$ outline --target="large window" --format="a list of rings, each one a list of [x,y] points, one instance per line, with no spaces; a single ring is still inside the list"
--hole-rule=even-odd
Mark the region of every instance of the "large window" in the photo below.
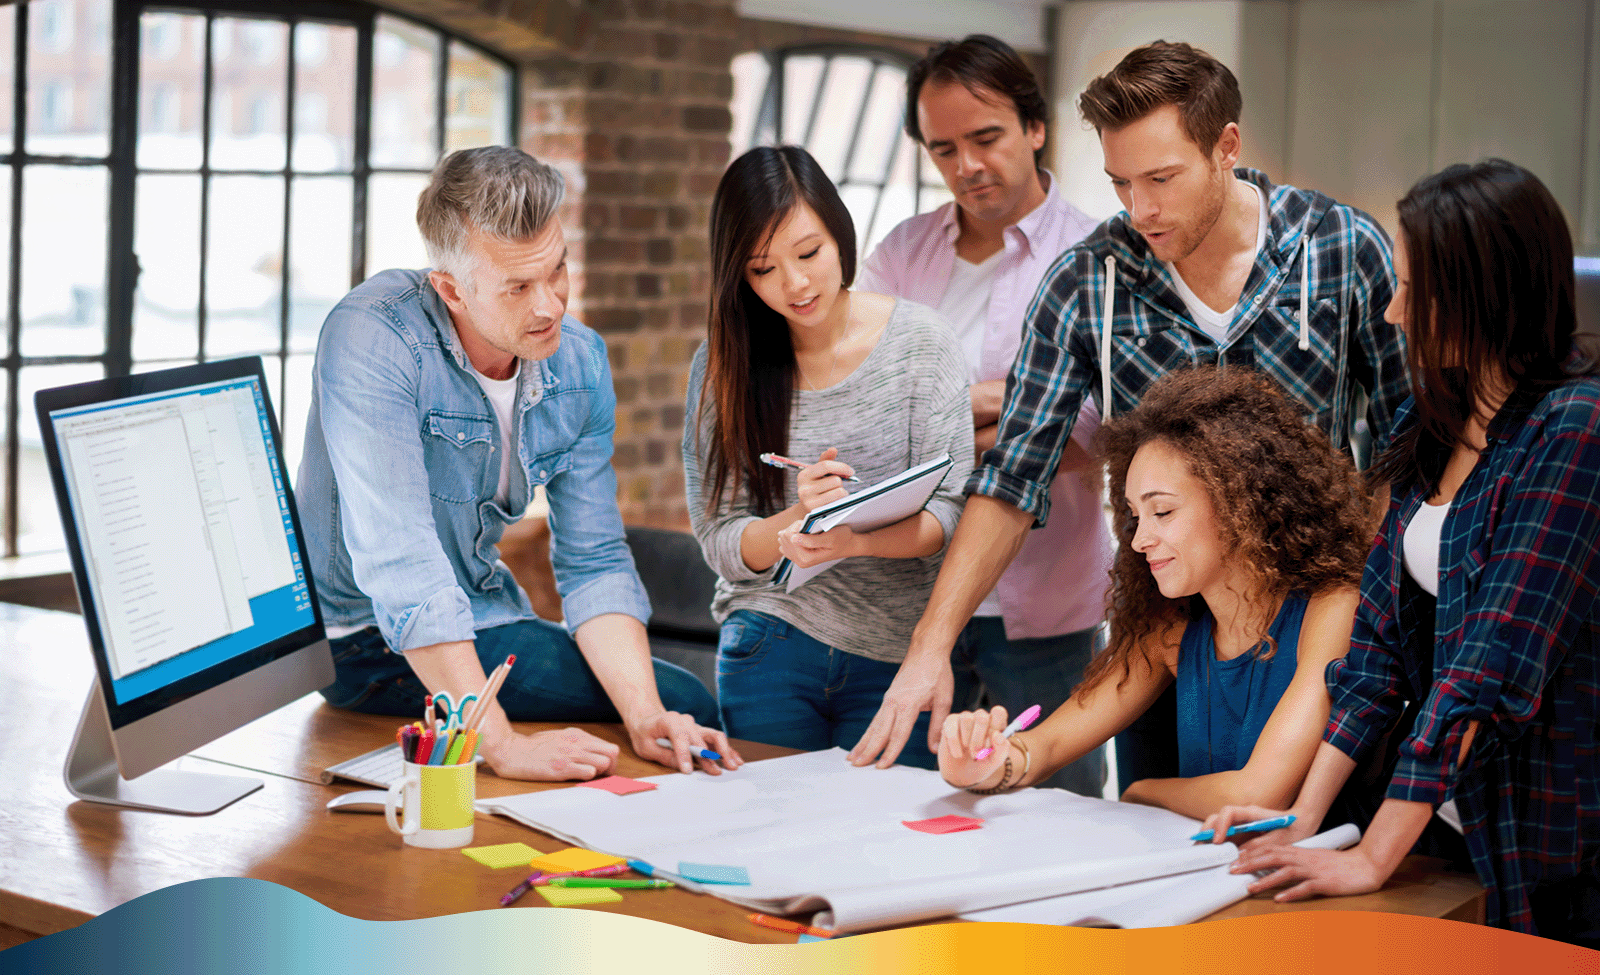
[[[264,356],[291,472],[298,466],[317,331],[331,305],[372,270],[426,264],[414,223],[415,197],[440,154],[465,146],[517,142],[515,72],[505,60],[441,30],[351,2],[135,2],[131,0],[35,0],[0,6],[0,314],[5,324],[0,392],[5,412],[5,555],[55,550],[62,540],[31,402],[38,388],[242,354]]]
[[[732,148],[734,157],[756,145],[796,144],[807,148],[838,187],[855,220],[860,253],[863,258],[889,230],[906,218],[935,208],[952,199],[939,174],[903,129],[906,70],[913,59],[888,49],[834,46],[807,46],[742,54],[733,60],[734,82]]]

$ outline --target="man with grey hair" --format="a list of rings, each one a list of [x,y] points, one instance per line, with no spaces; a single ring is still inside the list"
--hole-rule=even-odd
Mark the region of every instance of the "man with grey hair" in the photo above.
[[[321,692],[335,706],[372,713],[419,716],[430,693],[458,703],[483,688],[486,674],[514,655],[514,663],[480,727],[479,750],[497,775],[526,779],[588,779],[610,771],[619,747],[575,728],[524,736],[513,731],[509,721],[622,721],[639,756],[689,770],[720,771],[701,751],[714,749],[727,769],[742,763],[717,727],[716,701],[694,675],[650,656],[643,623],[651,610],[624,538],[611,462],[615,399],[603,339],[565,313],[569,290],[566,241],[556,211],[565,190],[560,174],[517,148],[485,147],[452,153],[439,164],[419,199],[417,219],[433,269],[384,271],[354,289],[330,313],[320,335],[298,488],[317,587],[334,653],[338,680]],[[549,498],[552,560],[567,627],[542,621],[495,550],[506,525],[519,518],[539,485]]]

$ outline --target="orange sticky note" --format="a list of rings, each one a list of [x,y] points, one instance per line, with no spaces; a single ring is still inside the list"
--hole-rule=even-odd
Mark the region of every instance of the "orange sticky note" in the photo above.
[[[531,869],[552,873],[586,870],[626,862],[625,858],[613,856],[581,848],[574,847],[534,859],[530,864]]]
[[[984,821],[983,819],[953,815],[939,817],[917,821],[902,821],[903,825],[915,830],[932,834],[941,834],[980,828]]]
[[[637,792],[653,790],[657,787],[653,784],[617,775],[612,775],[597,779],[578,783],[581,786],[604,790],[617,795],[625,795]]]

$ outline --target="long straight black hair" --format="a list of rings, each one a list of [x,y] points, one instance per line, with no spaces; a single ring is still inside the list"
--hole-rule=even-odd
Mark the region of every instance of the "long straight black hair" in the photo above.
[[[1432,491],[1478,404],[1502,378],[1521,391],[1541,392],[1560,384],[1572,374],[1564,364],[1573,349],[1576,326],[1574,256],[1571,235],[1558,203],[1540,180],[1525,168],[1501,159],[1489,159],[1473,165],[1458,164],[1418,181],[1398,203],[1400,235],[1406,250],[1410,292],[1406,306],[1407,358],[1419,422],[1399,435],[1373,466],[1372,477],[1407,487],[1420,483]]]
[[[843,289],[850,287],[856,268],[856,241],[853,221],[834,185],[811,155],[797,146],[755,147],[734,160],[721,178],[712,203],[710,222],[711,296],[708,330],[708,366],[702,387],[700,416],[690,418],[698,430],[705,419],[712,425],[707,449],[708,511],[745,489],[751,509],[765,517],[784,508],[785,473],[758,462],[761,452],[786,453],[797,366],[787,321],[750,288],[744,275],[749,258],[767,246],[779,226],[803,203],[814,211],[838,247]]]

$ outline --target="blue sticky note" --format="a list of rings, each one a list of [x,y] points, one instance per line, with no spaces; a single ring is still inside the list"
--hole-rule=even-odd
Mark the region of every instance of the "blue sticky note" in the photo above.
[[[802,944],[812,942],[820,942],[830,940],[807,933],[799,933],[797,944]]]
[[[679,862],[678,874],[686,879],[703,883],[738,885],[748,885],[750,882],[747,870],[741,866]]]

